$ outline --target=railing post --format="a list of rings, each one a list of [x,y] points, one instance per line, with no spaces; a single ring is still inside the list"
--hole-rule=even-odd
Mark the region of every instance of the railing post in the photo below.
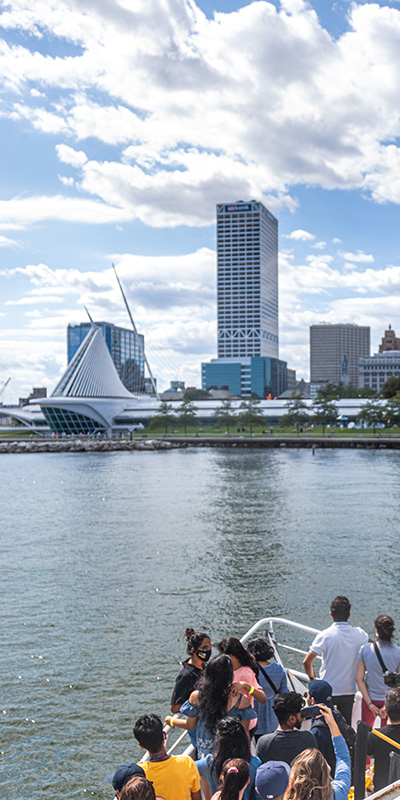
[[[392,750],[389,755],[389,785],[396,781],[400,780],[400,755]]]
[[[354,800],[362,800],[365,796],[365,775],[368,739],[368,735],[372,729],[371,726],[360,720],[357,724],[357,733],[354,766]]]

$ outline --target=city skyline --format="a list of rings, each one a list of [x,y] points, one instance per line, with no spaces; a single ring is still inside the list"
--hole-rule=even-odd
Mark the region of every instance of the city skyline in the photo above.
[[[33,6],[26,0],[12,0],[0,6],[2,82],[0,232],[0,386],[11,376],[3,402],[28,395],[33,385],[46,385],[50,394],[66,367],[66,325],[85,321],[84,303],[93,317],[130,327],[110,265],[114,260],[161,391],[175,378],[200,386],[200,363],[215,357],[217,349],[215,204],[236,201],[260,200],[279,220],[280,242],[279,275],[280,355],[300,378],[309,376],[309,325],[325,322],[371,325],[371,353],[376,352],[387,325],[400,329],[400,255],[397,234],[400,193],[399,113],[397,91],[400,66],[400,8],[388,0],[360,3],[290,0],[245,3],[234,0],[179,0],[89,3],[85,0],[38,0]]]

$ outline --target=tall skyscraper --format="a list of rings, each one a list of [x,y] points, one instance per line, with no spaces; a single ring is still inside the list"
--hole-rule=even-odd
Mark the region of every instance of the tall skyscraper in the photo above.
[[[145,392],[144,365],[143,355],[144,349],[144,337],[140,334],[136,334],[133,330],[122,328],[106,322],[95,322],[96,326],[100,328],[121,381],[131,393]],[[69,324],[67,330],[67,346],[69,363],[92,326],[90,321],[78,324]],[[141,347],[138,340],[141,339]]]
[[[264,398],[278,395],[287,389],[287,364],[278,358],[279,347],[278,334],[278,222],[262,203],[253,201],[217,205],[217,295],[218,317],[218,358],[202,365],[202,388],[228,388],[236,395]]]
[[[338,383],[351,383],[354,387],[358,387],[358,364],[359,358],[370,356],[370,327],[353,324],[335,324],[323,323],[310,326],[310,378],[311,384]]]
[[[279,358],[278,331],[278,221],[261,202],[252,201],[217,205],[217,290],[218,312],[218,358],[234,358],[258,356]]]

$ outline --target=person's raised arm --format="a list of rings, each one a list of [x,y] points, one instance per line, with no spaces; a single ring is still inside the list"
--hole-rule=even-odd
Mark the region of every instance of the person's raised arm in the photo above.
[[[312,651],[308,651],[308,652],[303,661],[303,665],[306,673],[311,680],[315,680],[315,673],[314,669],[313,662],[316,656]]]
[[[333,713],[332,709],[321,703],[317,704],[321,712],[321,716],[325,719],[331,734],[332,738],[342,735]],[[318,719],[318,715],[316,718]]]

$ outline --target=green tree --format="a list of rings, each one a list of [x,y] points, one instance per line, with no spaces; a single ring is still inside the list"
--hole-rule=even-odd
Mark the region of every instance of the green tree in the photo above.
[[[166,434],[168,431],[168,427],[172,425],[175,419],[174,415],[172,412],[172,405],[168,403],[164,401],[160,403],[159,413],[151,418],[149,427],[152,429],[154,428],[163,427]]]
[[[325,426],[336,421],[338,414],[338,407],[331,399],[319,393],[313,401],[314,414],[312,418],[314,423],[318,425],[322,425],[323,436],[325,433]]]
[[[179,421],[184,427],[185,436],[186,434],[188,425],[196,425],[197,423],[196,411],[198,410],[191,400],[184,398],[181,404],[178,408],[177,413],[177,417]]]
[[[389,399],[395,396],[400,390],[400,377],[391,376],[383,385],[382,388],[381,393],[384,398]]]
[[[250,432],[251,434],[254,425],[262,423],[263,416],[263,412],[261,408],[259,408],[260,400],[256,398],[250,398],[241,402],[240,407],[242,410],[239,415],[239,419],[245,426],[250,428]]]
[[[400,425],[400,391],[396,395],[389,400],[384,408],[384,417],[386,424]]]
[[[387,415],[387,411],[383,405],[376,401],[368,401],[357,415],[357,420],[358,420],[373,428],[373,432],[375,435],[376,427],[383,423]]]
[[[228,432],[229,434],[230,426],[234,421],[235,419],[233,412],[232,406],[232,402],[228,400],[224,400],[221,404],[216,410],[215,415],[219,422],[226,426]]]
[[[299,436],[299,427],[308,420],[307,406],[304,402],[300,393],[293,392],[285,406],[287,410],[286,414],[281,419],[281,424],[292,424],[296,426],[297,434]]]
[[[351,383],[345,386],[342,382],[337,385],[337,398],[347,398],[370,397],[376,397],[376,392],[371,388],[358,388],[354,387]]]
[[[318,398],[322,398],[326,400],[330,400],[337,399],[341,396],[341,392],[338,386],[332,383],[328,383],[320,388],[318,392]]]

